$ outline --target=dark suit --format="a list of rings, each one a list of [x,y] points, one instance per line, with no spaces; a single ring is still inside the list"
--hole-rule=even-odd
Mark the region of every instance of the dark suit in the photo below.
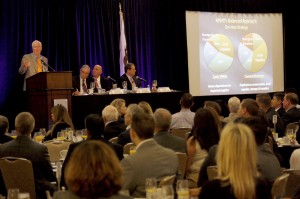
[[[29,136],[22,135],[9,142],[2,144],[0,148],[0,158],[5,157],[18,157],[25,158],[31,161],[33,168],[36,192],[38,198],[45,198],[45,191],[50,189],[50,182],[56,182],[56,178],[53,172],[49,157],[48,150],[46,146],[35,142],[31,140]]]
[[[13,140],[13,138],[9,136],[4,134],[5,135],[1,134],[0,135],[0,143],[2,144],[7,142]]]
[[[154,136],[154,140],[159,144],[167,148],[169,148],[175,151],[176,152],[181,152],[186,153],[187,151],[187,147],[185,139],[181,138],[177,136],[173,135],[166,131],[159,131],[161,132],[157,132]]]
[[[132,86],[130,81],[126,74],[123,74],[119,79],[117,85],[118,83],[118,87],[123,88],[122,86],[122,82],[125,81],[127,81],[127,90],[132,90]],[[141,83],[140,80],[139,80],[134,76],[132,77],[137,87],[141,87]]]
[[[297,122],[299,122],[300,118],[300,109],[298,109],[295,107],[294,107],[290,109],[284,114],[283,114],[281,118],[284,124],[284,128],[286,128],[286,125],[290,123]]]
[[[278,113],[281,118],[284,113],[285,113],[285,109],[282,107],[278,109],[277,112]]]
[[[78,91],[80,91],[80,85],[81,87],[80,82],[80,76],[73,76],[72,79],[72,85],[75,92],[77,88]],[[95,80],[92,79],[94,78],[88,77],[87,76],[86,83],[87,89],[91,88],[90,87],[90,83]]]
[[[105,126],[103,135],[105,140],[108,140],[114,137],[118,137],[120,133],[124,131],[126,129],[126,125],[125,124],[121,124],[117,121],[116,121],[108,123],[106,126]]]
[[[273,117],[273,115],[277,115],[276,132],[277,132],[279,137],[283,137],[284,133],[284,125],[282,120],[279,115],[275,110],[273,110],[275,109],[270,107],[267,111],[266,114],[266,116],[268,121],[268,125],[270,128],[274,128]]]
[[[122,146],[123,146],[128,143],[132,142],[130,137],[130,133],[129,131],[131,130],[127,129],[124,131],[120,134],[119,134],[118,138],[118,142],[117,143]]]
[[[67,153],[66,157],[62,166],[61,175],[61,186],[65,186],[67,189],[66,183],[65,185],[64,173],[65,167],[68,162],[70,159],[71,155],[76,147],[83,142],[89,141],[87,140],[83,140],[85,141],[76,142],[78,143],[73,143],[69,145],[68,153]],[[123,155],[123,147],[117,144],[112,143],[103,139],[104,138],[99,138],[101,139],[91,139],[94,140],[98,140],[103,142],[109,145],[115,152],[119,160],[122,160],[124,156]]]
[[[106,90],[110,90],[111,88],[111,84],[108,79],[102,76],[100,76],[100,80],[101,88]],[[98,88],[97,90],[96,86],[94,92],[98,92]],[[95,82],[95,79],[94,80]]]

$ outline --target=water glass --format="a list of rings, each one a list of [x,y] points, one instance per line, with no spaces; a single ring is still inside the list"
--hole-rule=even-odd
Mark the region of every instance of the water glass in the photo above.
[[[64,131],[59,131],[57,134],[57,140],[62,141],[65,139]]]
[[[7,195],[7,199],[18,199],[19,189],[15,188],[11,189],[8,189]]]
[[[83,136],[82,130],[77,130],[76,133],[76,141],[78,142],[83,140],[82,136]]]
[[[155,178],[146,178],[145,183],[146,198],[149,199],[156,199],[156,195],[157,183],[157,179]]]
[[[178,199],[189,199],[189,191],[188,180],[184,179],[179,179],[178,181],[177,179],[176,190],[178,196]]]
[[[167,199],[174,199],[174,190],[172,185],[166,185],[162,186],[161,194],[162,192],[162,198]]]
[[[123,81],[122,84],[123,89],[126,90],[127,90],[127,81]]]

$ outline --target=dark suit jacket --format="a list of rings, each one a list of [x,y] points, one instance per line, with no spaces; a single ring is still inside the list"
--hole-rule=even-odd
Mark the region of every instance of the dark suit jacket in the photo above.
[[[283,122],[281,118],[278,113],[274,110],[275,109],[270,107],[266,113],[266,116],[268,121],[268,125],[270,128],[274,128],[273,119],[273,115],[277,115],[276,132],[277,132],[279,137],[283,137],[284,131],[285,130]]]
[[[293,107],[284,114],[283,114],[281,118],[284,124],[285,129],[286,127],[287,124],[295,122],[299,122],[300,118],[300,109],[298,109],[295,107]]]
[[[118,80],[118,87],[123,88],[122,86],[122,82],[125,81],[127,81],[127,90],[132,90],[132,86],[131,83],[126,74],[123,74]],[[141,83],[135,76],[133,77],[132,77],[137,87],[141,87]]]
[[[111,85],[110,81],[106,78],[102,76],[101,75],[100,80],[101,88],[106,90],[110,90],[112,86]],[[98,92],[98,90],[99,89],[95,88],[94,92]]]
[[[277,112],[278,113],[281,118],[284,113],[285,113],[285,109],[282,107],[278,109]]]
[[[7,135],[0,134],[0,143],[2,144],[7,142],[13,140],[13,138]]]
[[[61,186],[65,186],[67,189],[66,183],[65,185],[64,173],[65,167],[67,164],[74,150],[80,143],[88,141],[89,140],[84,140],[79,142],[70,144],[69,147],[68,152],[62,166],[61,175]],[[121,160],[122,160],[124,156],[123,155],[123,147],[117,144],[112,143],[103,139],[99,139],[99,141],[101,141],[107,144],[114,150],[116,154],[120,161]]]
[[[123,146],[128,143],[132,142],[130,136],[129,129],[127,129],[124,131],[120,134],[119,134],[118,138],[118,142],[117,143],[122,146]]]
[[[105,126],[103,136],[104,134],[104,139],[108,141],[110,139],[114,137],[118,137],[120,133],[124,131],[126,129],[126,125],[125,124],[121,124],[117,121],[115,121],[110,123]]]
[[[175,151],[176,152],[181,152],[186,153],[187,151],[187,147],[185,139],[181,138],[177,136],[173,135],[166,131],[160,131],[155,134],[153,138],[159,144],[167,148],[169,148]]]
[[[18,157],[25,158],[31,161],[32,163],[35,181],[35,185],[36,191],[37,196],[41,197],[45,196],[45,191],[50,189],[50,182],[56,182],[56,177],[53,172],[49,157],[48,150],[46,146],[32,141],[30,137],[24,135],[20,135],[15,139],[9,142],[2,144],[0,148],[0,158],[5,157]]]
[[[72,79],[72,85],[75,92],[76,90],[77,88],[79,92],[80,90],[80,76],[73,76]],[[94,81],[92,77],[91,79],[90,75],[89,78],[88,76],[86,80],[87,86],[86,84],[88,90],[90,87],[90,82]]]

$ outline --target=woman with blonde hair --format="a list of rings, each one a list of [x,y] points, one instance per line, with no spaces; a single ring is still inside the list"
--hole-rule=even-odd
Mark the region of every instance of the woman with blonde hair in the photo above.
[[[127,108],[126,105],[126,101],[124,99],[120,98],[117,98],[113,100],[110,104],[111,105],[115,107],[116,107],[117,111],[118,109],[119,117],[118,122],[122,124],[124,124],[124,116],[126,112]]]
[[[144,112],[153,116],[153,111],[151,106],[148,102],[144,101],[139,102],[138,104],[144,111]]]
[[[224,128],[221,134],[221,136],[217,154],[217,165],[218,175],[216,179],[206,182],[202,188],[199,197],[200,199],[211,198],[227,198],[250,199],[263,198],[261,199],[271,198],[271,194],[270,187],[266,181],[259,177],[259,175],[256,164],[257,164],[257,154],[255,138],[251,129],[244,124],[234,123],[228,123]]]
[[[74,126],[71,118],[67,110],[63,105],[59,104],[57,105],[52,107],[51,110],[51,116],[53,123],[52,127],[47,133],[44,139],[44,141],[51,140],[54,138],[57,138],[57,134],[58,132],[67,128],[71,128],[74,133]]]

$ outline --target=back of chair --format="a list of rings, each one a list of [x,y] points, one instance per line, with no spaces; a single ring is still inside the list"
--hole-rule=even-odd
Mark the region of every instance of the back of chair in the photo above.
[[[110,139],[109,140],[109,141],[115,144],[117,144],[118,140],[118,137],[114,137]]]
[[[0,159],[0,168],[5,185],[7,190],[13,188],[17,188],[22,192],[27,192],[31,195],[30,196],[31,199],[35,199],[36,197],[35,190],[35,186],[33,169],[31,161],[23,158],[9,157],[5,157]]]
[[[63,150],[68,150],[69,146],[71,142],[48,142],[43,144],[48,148],[48,152],[50,157],[50,161],[53,162],[59,162],[62,157],[61,158],[60,152]]]
[[[187,163],[187,154],[185,153],[180,152],[176,152],[177,158],[178,156],[179,166],[179,179],[183,179],[185,178]]]
[[[286,173],[289,174],[289,175],[286,186],[285,193],[285,197],[292,197],[292,196],[299,185],[300,179],[300,170],[287,169],[282,172]]]
[[[207,170],[208,179],[211,180],[217,177],[218,175],[217,170],[217,166],[209,166],[208,165]]]
[[[159,189],[160,188],[165,185],[174,185],[175,180],[176,176],[177,175],[169,175],[171,176],[166,176],[161,179],[158,185]]]
[[[191,131],[191,128],[187,128],[183,127],[185,128],[174,128],[170,130],[170,133],[177,136],[181,137],[185,139],[187,139],[187,135],[188,135],[187,133]]]
[[[124,154],[128,154],[129,155],[130,154],[130,150],[131,146],[135,146],[136,145],[132,142],[125,144],[123,148],[123,152]]]
[[[287,173],[282,174],[281,176],[277,177],[272,186],[271,192],[272,194],[272,198],[283,198],[285,195],[287,182],[289,177],[289,174]]]

